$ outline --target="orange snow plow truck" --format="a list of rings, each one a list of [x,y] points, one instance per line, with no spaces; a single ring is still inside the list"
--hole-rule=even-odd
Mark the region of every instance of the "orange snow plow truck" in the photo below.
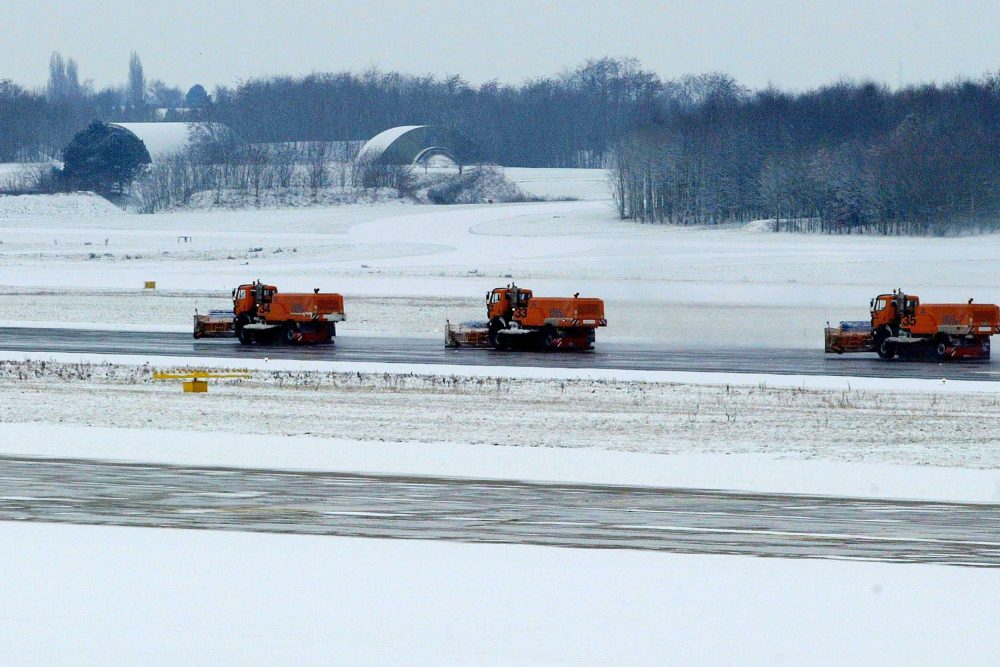
[[[571,297],[535,297],[532,291],[512,284],[504,288],[496,288],[487,294],[487,321],[454,325],[446,323],[446,347],[493,347],[498,350],[517,349],[572,350],[593,350],[596,328],[608,325],[604,313],[604,304],[601,299],[581,297],[577,294]]]
[[[228,336],[235,335],[242,344],[286,342],[290,344],[305,343],[328,343],[336,333],[335,323],[345,320],[343,296],[335,293],[322,293],[317,288],[311,293],[282,293],[274,286],[257,282],[241,285],[232,291],[233,307],[232,314],[213,311],[208,315],[195,315],[194,338]]]
[[[990,336],[1000,333],[1000,306],[989,304],[974,304],[971,298],[967,303],[951,304],[922,304],[919,298],[898,290],[890,294],[881,294],[870,301],[871,322],[842,322],[840,327],[827,327],[825,331],[825,352],[831,353],[876,352],[882,359],[891,359],[896,356],[911,358],[930,358],[941,361],[948,359],[990,359]]]

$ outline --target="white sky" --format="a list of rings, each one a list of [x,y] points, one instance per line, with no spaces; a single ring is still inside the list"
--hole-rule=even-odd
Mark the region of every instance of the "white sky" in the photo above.
[[[261,75],[366,69],[371,66],[414,73],[458,73],[475,84],[494,78],[510,82],[555,73],[593,56],[631,55],[665,78],[707,71],[725,71],[755,89],[773,83],[783,88],[806,89],[845,77],[868,78],[894,84],[930,81],[941,81],[1000,69],[1000,0],[935,1],[869,0],[838,1],[610,0],[393,1],[279,0],[0,0],[0,76],[31,87],[44,85],[51,51],[77,59],[82,79],[92,79],[98,87],[125,82],[129,51],[138,51],[149,79],[158,78],[185,88],[199,82],[210,88]]]

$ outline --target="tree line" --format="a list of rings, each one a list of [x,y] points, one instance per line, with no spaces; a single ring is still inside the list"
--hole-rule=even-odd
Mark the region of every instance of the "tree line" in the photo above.
[[[588,61],[571,71],[514,85],[491,81],[475,87],[456,75],[442,78],[370,70],[360,74],[347,72],[310,75],[302,78],[280,77],[247,81],[234,88],[217,88],[211,118],[227,125],[249,141],[272,142],[299,141],[338,141],[366,139],[388,128],[403,125],[438,124],[458,130],[475,142],[489,161],[509,166],[604,167],[610,144],[635,125],[642,116],[655,106],[664,85],[656,75],[641,68],[635,59],[602,59]]]
[[[636,129],[615,144],[612,189],[620,217],[643,221],[682,224],[716,224],[771,218],[775,230],[809,230],[839,233],[950,233],[958,230],[994,228],[1000,218],[1000,74],[979,79],[893,90],[870,83],[841,83],[796,95],[772,89],[752,93],[729,85],[709,92],[698,105],[665,105],[660,116]]]
[[[135,53],[129,64],[127,84],[96,91],[86,82],[80,83],[75,62],[65,63],[55,54],[46,91],[29,91],[8,80],[0,81],[0,161],[29,160],[57,155],[73,134],[92,121],[156,120],[155,110],[182,109],[164,119],[210,120],[224,123],[249,143],[278,143],[312,141],[335,142],[363,140],[397,125],[438,124],[456,129],[475,141],[489,161],[512,166],[605,167],[610,145],[654,109],[666,86],[656,75],[641,68],[635,59],[593,59],[570,71],[514,85],[491,81],[475,87],[457,75],[440,78],[371,70],[361,73],[320,73],[298,78],[276,77],[249,80],[234,87],[218,87],[210,97],[199,85],[184,95],[159,81],[146,82]],[[192,101],[194,89],[201,88],[201,97]]]
[[[33,162],[57,159],[75,134],[95,120],[110,122],[195,119],[202,113],[211,99],[202,85],[194,84],[185,95],[180,88],[146,77],[138,54],[131,52],[125,84],[96,89],[91,81],[81,78],[80,69],[75,60],[55,52],[50,56],[47,85],[42,90],[29,90],[0,75],[0,162]]]
[[[994,224],[1000,204],[1000,75],[893,90],[874,83],[842,82],[797,94],[772,88],[752,92],[723,74],[692,75],[666,81],[630,58],[596,58],[559,74],[508,84],[492,81],[474,86],[458,76],[418,76],[377,70],[259,78],[216,89],[211,96],[199,85],[184,94],[159,80],[147,81],[137,54],[131,56],[125,85],[98,90],[81,78],[76,62],[53,53],[46,90],[28,91],[7,80],[0,81],[0,161],[30,161],[57,157],[75,133],[95,119],[111,121],[177,119],[217,121],[231,128],[246,144],[339,143],[361,141],[396,125],[439,124],[458,130],[475,142],[486,161],[509,166],[552,167],[612,167],[612,192],[621,218],[675,224],[715,224],[772,218],[776,228],[854,233],[926,232]]]

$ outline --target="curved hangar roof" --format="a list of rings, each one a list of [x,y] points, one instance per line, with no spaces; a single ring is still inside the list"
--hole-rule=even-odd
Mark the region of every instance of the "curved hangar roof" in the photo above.
[[[160,157],[186,148],[190,142],[193,134],[199,127],[211,125],[213,129],[221,128],[229,130],[220,124],[211,124],[203,122],[125,122],[123,123],[109,123],[110,126],[123,129],[131,133],[142,141],[154,162]]]
[[[460,165],[474,163],[481,159],[477,149],[473,143],[457,131],[437,125],[415,125],[395,127],[382,132],[370,139],[361,149],[358,155],[359,159],[371,160],[374,164],[389,165],[411,165],[433,154],[442,154],[451,158]]]

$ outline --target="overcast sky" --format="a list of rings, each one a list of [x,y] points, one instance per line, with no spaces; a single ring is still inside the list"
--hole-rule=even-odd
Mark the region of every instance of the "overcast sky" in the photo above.
[[[692,0],[684,2],[655,1],[519,0],[417,2],[309,0],[0,0],[0,76],[30,87],[44,85],[51,51],[76,59],[82,79],[92,79],[97,87],[125,82],[129,51],[138,51],[148,79],[158,78],[184,88],[199,82],[208,88],[262,75],[367,69],[371,66],[414,73],[459,74],[476,84],[495,78],[508,83],[559,72],[593,56],[633,56],[665,78],[707,71],[723,71],[755,89],[772,83],[782,88],[807,89],[845,77],[873,79],[891,84],[946,80],[1000,70],[1000,0],[937,1],[858,0],[849,2]]]

